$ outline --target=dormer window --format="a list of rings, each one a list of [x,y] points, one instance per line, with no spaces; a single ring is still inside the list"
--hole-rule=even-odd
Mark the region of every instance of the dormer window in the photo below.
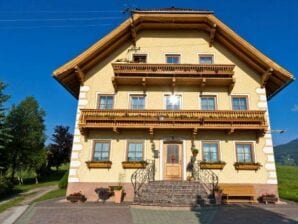
[[[179,64],[180,62],[180,55],[178,54],[167,54],[166,57],[166,63],[169,64]]]
[[[202,64],[213,64],[214,63],[213,60],[213,55],[199,55],[199,63]]]
[[[134,54],[133,57],[133,62],[136,63],[146,63],[147,61],[147,55],[145,54]]]

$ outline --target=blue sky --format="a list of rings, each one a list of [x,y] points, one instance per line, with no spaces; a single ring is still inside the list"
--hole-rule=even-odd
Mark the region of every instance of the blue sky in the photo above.
[[[60,85],[51,76],[54,69],[71,59],[102,37],[123,21],[128,16],[121,12],[128,6],[140,8],[180,7],[213,10],[215,15],[240,35],[264,53],[294,74],[298,74],[297,62],[298,54],[298,44],[297,40],[298,32],[298,0],[252,0],[248,1],[230,0],[223,1],[217,0],[206,0],[202,1],[194,0],[133,1],[113,0],[109,1],[87,0],[12,0],[8,1],[0,1],[0,79],[8,84],[7,93],[12,96],[8,105],[19,102],[26,96],[35,96],[46,113],[47,136],[50,136],[55,125],[61,124],[73,127],[76,109],[76,100]],[[286,129],[285,134],[274,134],[274,144],[284,143],[298,137],[298,85],[297,80],[272,99],[269,104],[272,129]]]

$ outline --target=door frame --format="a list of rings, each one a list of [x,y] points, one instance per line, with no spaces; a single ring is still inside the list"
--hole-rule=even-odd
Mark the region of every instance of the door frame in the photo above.
[[[163,156],[164,149],[164,145],[168,143],[174,143],[181,144],[182,146],[182,165],[181,163],[182,170],[181,172],[182,178],[180,179],[185,180],[186,180],[186,144],[185,140],[180,140],[182,139],[173,140],[165,139],[160,141],[160,159],[159,157],[160,162],[159,166],[160,174],[160,180],[165,180],[164,173],[164,166],[163,162],[164,154]]]

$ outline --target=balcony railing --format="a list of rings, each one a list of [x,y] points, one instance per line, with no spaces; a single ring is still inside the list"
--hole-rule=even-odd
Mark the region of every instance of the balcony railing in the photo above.
[[[136,85],[145,87],[150,86],[174,86],[178,85],[183,86],[198,86],[202,87],[209,86],[222,86],[229,87],[230,92],[235,82],[233,78],[234,70],[235,65],[221,64],[158,64],[136,63],[113,63],[112,65],[115,75],[112,81],[116,91],[118,86],[129,85]]]
[[[192,129],[197,130],[201,129],[220,130],[225,130],[232,132],[235,130],[255,130],[263,133],[267,130],[267,125],[265,115],[265,111],[222,111],[224,110],[212,111],[186,110],[175,111],[165,110],[126,110],[118,109],[110,110],[88,109],[82,109],[80,118],[79,127],[82,132],[83,132],[89,129],[111,129],[115,130],[120,129]]]

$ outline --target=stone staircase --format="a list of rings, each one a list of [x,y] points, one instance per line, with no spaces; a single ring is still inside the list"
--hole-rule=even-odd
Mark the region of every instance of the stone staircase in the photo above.
[[[202,183],[198,181],[151,181],[148,183],[143,185],[139,192],[139,196],[135,198],[134,203],[139,205],[166,206],[172,207],[173,206],[192,206],[190,207],[203,206],[212,203],[212,199],[210,199]]]

